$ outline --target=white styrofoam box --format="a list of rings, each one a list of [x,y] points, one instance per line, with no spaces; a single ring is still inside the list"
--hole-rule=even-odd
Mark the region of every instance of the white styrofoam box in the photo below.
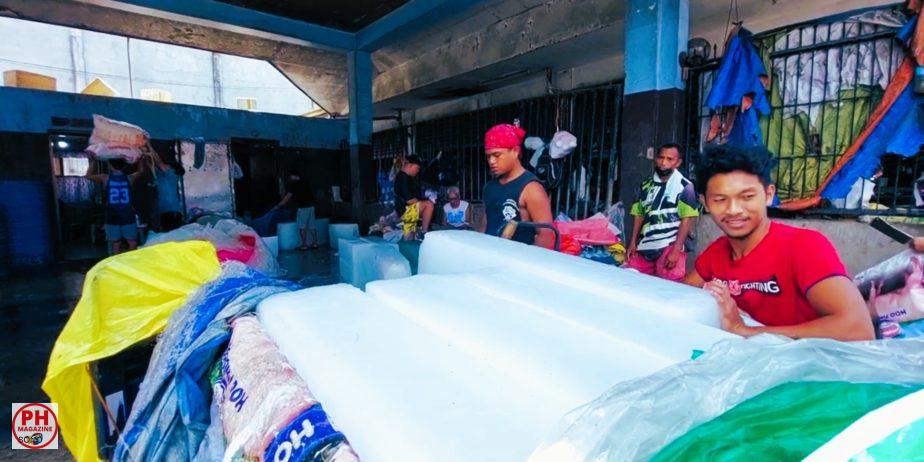
[[[318,244],[320,245],[324,245],[329,243],[329,230],[330,220],[327,218],[316,218],[314,221],[314,228],[317,234]]]
[[[261,238],[265,244],[269,249],[273,257],[278,257],[279,250],[278,237],[276,236],[270,236],[266,237]]]
[[[328,231],[329,229],[329,243],[331,248],[338,249],[340,239],[356,239],[360,237],[359,232],[358,224],[352,223],[348,223],[346,224],[329,224]]]
[[[367,283],[371,281],[404,277],[411,277],[410,266],[406,258],[401,255],[396,244],[374,239],[362,238],[358,239],[340,239],[338,251],[341,280],[363,290]]]
[[[278,250],[293,250],[301,245],[301,238],[295,222],[290,222],[286,223],[279,223],[277,226]]]
[[[500,268],[525,278],[538,285],[553,282],[590,294],[610,299],[614,303],[714,327],[719,327],[719,313],[714,299],[704,291],[696,288],[549,250],[474,232],[449,230],[429,232],[422,243],[418,270],[419,274],[453,274],[483,271],[490,268]]]

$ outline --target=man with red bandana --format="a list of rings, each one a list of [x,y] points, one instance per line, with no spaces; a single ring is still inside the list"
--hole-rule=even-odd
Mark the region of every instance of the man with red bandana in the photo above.
[[[771,181],[772,155],[762,146],[746,148],[725,145],[708,148],[695,167],[700,198],[715,223],[725,233],[698,256],[693,270],[685,277],[685,283],[706,289],[716,300],[720,310],[722,329],[744,336],[769,333],[795,338],[830,338],[843,341],[874,339],[874,331],[870,314],[858,289],[848,276],[845,267],[831,242],[817,231],[793,227],[771,221],[766,210],[773,200],[775,188]],[[745,325],[739,309],[763,324],[760,328]]]
[[[494,177],[484,186],[485,216],[485,232],[499,237],[507,221],[543,223],[551,224],[553,220],[549,198],[543,186],[536,176],[524,168],[521,162],[522,143],[526,134],[524,130],[514,125],[502,124],[492,127],[485,135],[485,151],[491,172]],[[552,230],[518,227],[512,239],[527,244],[550,248],[554,246],[554,236]]]

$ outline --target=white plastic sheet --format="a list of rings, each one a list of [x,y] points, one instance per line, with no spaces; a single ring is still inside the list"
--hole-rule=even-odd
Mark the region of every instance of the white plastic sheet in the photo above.
[[[764,342],[749,340],[729,340],[718,343],[697,360],[685,362],[643,378],[620,383],[594,401],[572,412],[562,420],[557,431],[530,456],[529,462],[555,462],[648,460],[667,444],[699,424],[709,421],[742,402],[778,385],[796,381],[838,381],[899,384],[912,386],[924,383],[924,339],[845,343],[821,338],[768,344]]]
[[[243,262],[249,266],[270,276],[281,275],[282,271],[273,253],[264,240],[260,238],[253,229],[235,220],[223,219],[212,225],[189,224],[172,231],[149,236],[148,240],[143,247],[147,247],[165,242],[179,242],[191,240],[203,240],[211,242],[218,250],[239,250],[245,247],[240,238],[244,236],[251,236],[255,239],[253,253],[249,261]]]

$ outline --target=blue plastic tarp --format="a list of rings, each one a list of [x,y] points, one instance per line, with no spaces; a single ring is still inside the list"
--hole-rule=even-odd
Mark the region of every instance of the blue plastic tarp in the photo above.
[[[730,106],[740,106],[745,95],[753,95],[753,107],[762,114],[770,114],[770,106],[761,78],[767,74],[759,54],[756,49],[750,41],[752,34],[744,29],[740,29],[730,42],[713,81],[713,86],[706,100],[707,107],[717,111]]]
[[[861,178],[870,178],[879,166],[881,157],[886,154],[894,154],[909,157],[917,154],[924,140],[924,98],[914,93],[912,85],[908,85],[855,154],[835,175],[822,193],[822,197],[833,200],[846,197],[854,183]]]
[[[159,339],[149,366],[114,454],[114,461],[160,461],[191,460],[195,458],[210,422],[211,389],[208,378],[209,369],[220,356],[230,336],[229,320],[255,309],[258,303],[271,295],[300,288],[296,283],[272,279],[237,262],[225,263],[219,278],[203,287],[180,309],[172,316],[167,328]]]

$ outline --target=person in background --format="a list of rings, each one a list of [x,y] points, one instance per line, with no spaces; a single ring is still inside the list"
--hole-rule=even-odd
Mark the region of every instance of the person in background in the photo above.
[[[697,258],[694,269],[686,276],[684,283],[706,289],[718,301],[722,329],[746,337],[765,332],[795,338],[829,338],[844,341],[874,339],[874,330],[870,314],[859,290],[849,277],[844,265],[832,243],[818,231],[793,227],[769,220],[767,211],[775,196],[775,186],[771,183],[772,155],[762,146],[743,148],[726,145],[708,148],[695,169],[701,199],[716,225],[724,233]],[[744,324],[739,308],[764,325],[756,328]]]
[[[404,240],[410,240],[418,237],[417,223],[421,220],[420,235],[424,234],[429,231],[435,204],[423,196],[417,176],[420,172],[421,161],[417,155],[410,155],[405,158],[400,171],[395,176],[395,206],[396,212],[401,218],[403,228]]]
[[[287,211],[287,216],[294,216],[302,244],[296,250],[305,250],[318,247],[318,240],[316,231],[313,227],[315,218],[311,191],[306,181],[305,182],[297,172],[290,172],[286,177],[282,200],[273,208]],[[309,247],[308,240],[309,234],[312,239]]]
[[[654,160],[654,174],[641,183],[630,212],[634,219],[633,230],[629,240],[626,266],[643,273],[674,281],[682,281],[686,272],[686,247],[695,218],[699,216],[696,193],[692,183],[681,174],[678,169],[682,163],[679,144],[669,143],[660,147]]]
[[[551,225],[553,220],[549,197],[541,183],[535,175],[524,168],[521,161],[522,143],[526,134],[524,130],[517,126],[509,124],[500,124],[491,128],[485,135],[485,153],[493,178],[484,185],[485,213],[485,227],[482,231],[490,235],[501,236],[506,223],[510,221],[539,223]],[[535,228],[521,226],[516,229],[512,239],[523,243],[549,248],[554,247],[554,233],[551,229]]]
[[[443,206],[443,212],[442,225],[447,228],[462,229],[467,230],[472,229],[471,210],[468,202],[461,199],[460,189],[454,186],[447,189],[447,195],[449,202]]]
[[[157,220],[157,192],[158,194],[157,181],[153,167],[153,160],[151,154],[150,145],[140,148],[145,155],[140,158],[138,162],[139,170],[141,174],[133,184],[132,199],[137,218],[136,223],[138,234],[138,242],[142,246],[146,241],[148,231]]]
[[[146,164],[143,159],[139,161],[139,169],[131,175],[125,173],[128,165],[124,159],[113,159],[108,161],[110,174],[94,174],[89,171],[86,177],[104,186],[105,214],[105,230],[107,242],[111,245],[110,252],[115,255],[136,249],[138,243],[137,238],[136,213],[132,205],[132,186],[144,173]],[[125,247],[121,244],[126,243]]]
[[[159,232],[167,232],[179,228],[183,221],[183,206],[180,194],[180,179],[186,172],[175,158],[165,162],[148,144],[157,168],[157,190],[158,210],[160,223]]]

